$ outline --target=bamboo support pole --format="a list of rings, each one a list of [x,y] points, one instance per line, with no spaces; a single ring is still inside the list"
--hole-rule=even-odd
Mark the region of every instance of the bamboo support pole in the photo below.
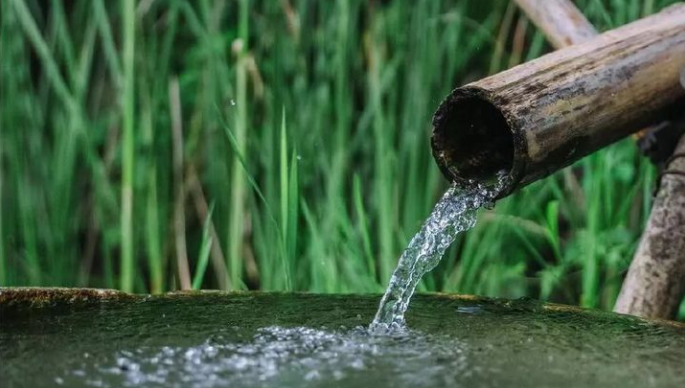
[[[680,70],[685,67],[685,5],[677,5],[649,17],[608,32],[586,42],[563,49],[495,75],[454,90],[437,110],[433,123],[434,129],[432,141],[434,155],[444,174],[452,180],[465,183],[471,180],[487,180],[502,170],[508,171],[509,180],[502,197],[646,126],[659,121],[684,100],[685,94],[679,84]]]
[[[674,173],[665,175],[664,180],[658,191],[648,223],[615,307],[616,312],[656,318],[673,318],[685,292],[685,212],[685,189],[682,174],[685,174],[685,161],[676,159],[665,168]],[[584,42],[595,36],[597,32],[570,0],[550,0],[543,2],[536,0],[515,0],[519,6],[557,49]],[[675,152],[676,156],[685,152],[685,135],[679,142]],[[683,69],[680,78],[681,85],[685,89],[685,69]]]
[[[518,5],[538,28],[543,32],[549,42],[557,49],[563,48],[588,41],[598,35],[597,31],[574,4],[569,0],[514,0]]]
[[[652,318],[674,319],[685,292],[685,176],[681,175],[685,170],[685,135],[680,140],[674,154],[675,158],[665,166],[665,173],[661,179],[660,188],[654,202],[650,216],[613,311]]]

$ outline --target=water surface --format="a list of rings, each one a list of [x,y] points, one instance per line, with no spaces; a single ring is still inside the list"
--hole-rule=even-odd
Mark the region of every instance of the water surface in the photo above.
[[[155,297],[75,305],[59,304],[44,308],[0,307],[0,387],[24,387],[372,387],[584,387],[588,386],[657,387],[684,386],[685,329],[607,313],[554,311],[534,301],[466,300],[437,295],[417,295],[407,316],[408,330],[387,331],[366,329],[376,310],[379,296],[334,296],[254,293],[248,294]]]

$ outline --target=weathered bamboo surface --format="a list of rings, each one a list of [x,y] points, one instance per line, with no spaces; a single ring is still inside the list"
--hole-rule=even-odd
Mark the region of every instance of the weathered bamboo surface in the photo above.
[[[561,49],[576,44],[583,43],[595,37],[599,34],[592,24],[588,21],[582,13],[571,0],[548,0],[544,1],[534,0],[514,0],[527,16],[544,34],[548,41],[552,44],[555,49]],[[634,134],[638,140],[653,131],[663,126],[657,125],[657,126],[644,129]]]
[[[533,22],[544,34],[553,46],[557,49],[563,48],[585,42],[595,37],[598,33],[592,25],[570,0],[515,0],[518,5]]]
[[[434,118],[433,150],[436,160],[448,177],[457,181],[482,178],[503,168],[510,170],[511,181],[503,197],[516,188],[541,178],[661,118],[685,93],[679,84],[680,70],[685,67],[685,5],[679,4],[649,17],[605,33],[584,43],[566,48],[498,74],[454,90],[438,109]]]

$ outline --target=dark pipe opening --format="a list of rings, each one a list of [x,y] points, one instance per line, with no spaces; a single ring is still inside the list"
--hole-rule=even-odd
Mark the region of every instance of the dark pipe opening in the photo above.
[[[434,121],[434,129],[432,141],[434,155],[443,171],[449,178],[463,183],[472,180],[480,182],[493,180],[498,172],[504,170],[510,173],[514,162],[514,139],[508,124],[501,112],[491,103],[480,97],[471,95],[458,97],[447,101],[439,108]]]

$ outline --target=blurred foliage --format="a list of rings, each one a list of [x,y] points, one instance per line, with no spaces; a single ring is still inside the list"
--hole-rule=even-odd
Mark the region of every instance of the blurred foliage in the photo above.
[[[7,0],[0,3],[1,90],[0,137],[0,285],[106,286],[155,293],[189,286],[228,289],[301,290],[320,292],[382,292],[399,255],[447,186],[429,154],[430,119],[439,102],[453,87],[529,60],[550,50],[543,37],[510,2],[498,0],[392,1],[253,0],[35,1]],[[461,236],[440,265],[422,282],[422,289],[512,297],[528,296],[591,307],[611,308],[650,208],[654,170],[627,139],[521,191],[481,214],[478,227]],[[601,31],[656,11],[674,1],[584,0],[576,3]]]

